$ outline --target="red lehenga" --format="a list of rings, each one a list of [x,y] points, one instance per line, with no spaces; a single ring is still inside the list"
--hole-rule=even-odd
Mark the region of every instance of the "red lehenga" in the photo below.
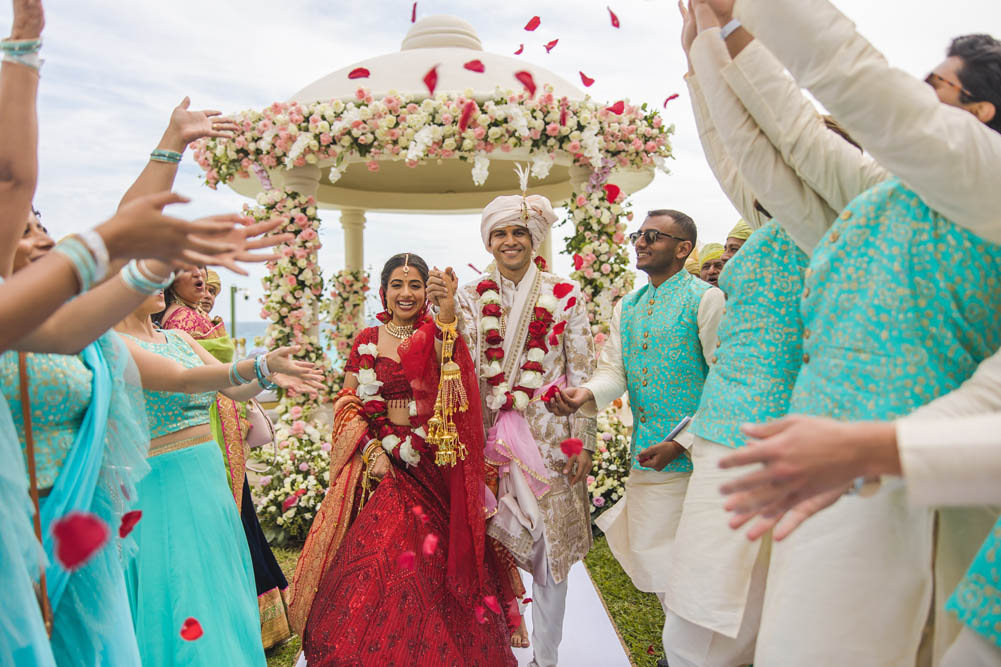
[[[523,592],[509,556],[485,536],[483,434],[479,400],[471,357],[459,340],[454,358],[463,370],[463,383],[469,395],[469,410],[456,416],[456,425],[469,454],[455,468],[436,466],[434,452],[406,426],[389,426],[402,439],[409,434],[421,456],[418,465],[408,466],[394,449],[391,468],[367,501],[363,498],[361,453],[373,437],[383,437],[367,422],[359,399],[349,390],[343,390],[336,400],[330,488],[318,513],[297,566],[290,609],[293,624],[303,637],[303,646],[309,667],[387,665],[441,667],[512,667],[517,664],[510,647],[510,629],[521,623],[515,597]],[[384,401],[415,398],[420,424],[432,413],[439,369],[434,349],[435,324],[424,324],[400,349],[402,363],[379,356],[374,367]],[[378,327],[360,331],[345,370],[358,373],[359,345],[378,342]],[[425,548],[427,535],[438,537],[437,547],[429,556]]]

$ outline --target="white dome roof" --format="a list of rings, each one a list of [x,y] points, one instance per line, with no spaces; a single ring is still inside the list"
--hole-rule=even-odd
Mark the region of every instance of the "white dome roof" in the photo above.
[[[555,96],[583,100],[584,93],[562,77],[522,59],[485,52],[475,30],[468,22],[453,16],[438,15],[422,18],[412,26],[402,44],[400,52],[373,57],[335,71],[307,86],[292,96],[291,100],[306,104],[319,100],[338,99],[353,99],[358,87],[368,88],[377,99],[391,92],[428,96],[422,79],[430,69],[437,65],[438,80],[436,92],[459,93],[472,88],[477,98],[491,95],[496,89],[521,91],[522,85],[513,75],[519,71],[530,71],[540,91],[547,84],[552,86]],[[484,73],[478,73],[465,69],[462,65],[474,59],[484,63]],[[370,71],[369,78],[349,79],[348,74],[360,66]]]

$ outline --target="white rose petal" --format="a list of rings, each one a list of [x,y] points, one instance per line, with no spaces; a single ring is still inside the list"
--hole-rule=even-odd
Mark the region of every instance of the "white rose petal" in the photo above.
[[[408,408],[409,408],[408,412],[409,416],[413,417],[417,416],[417,406],[416,402],[412,400],[409,404]]]
[[[528,361],[539,363],[543,361],[545,354],[540,348],[533,348],[528,350],[526,354]]]
[[[481,296],[479,300],[482,305],[491,304],[500,304],[501,300],[500,296],[498,292],[494,290],[488,290]]]
[[[369,384],[377,381],[377,376],[375,370],[370,368],[363,368],[358,370],[357,377],[360,384]]]
[[[544,294],[539,297],[537,305],[553,313],[558,306],[558,302],[554,295]]]
[[[540,373],[533,371],[523,371],[519,378],[518,384],[524,387],[532,389],[536,389],[541,387],[543,378]]]
[[[495,317],[484,317],[480,322],[480,329],[485,332],[491,330],[500,328],[500,320]]]
[[[529,395],[521,391],[517,391],[513,393],[514,399],[514,406],[516,410],[520,411],[524,411],[529,404]]]
[[[411,467],[416,466],[420,463],[420,455],[412,446],[410,437],[407,437],[407,439],[403,441],[399,451],[401,459]]]
[[[501,365],[498,361],[492,361],[484,370],[484,374],[486,378],[492,377],[504,371]]]
[[[389,434],[383,438],[381,442],[383,448],[387,453],[391,454],[393,450],[401,441],[399,437],[394,434]]]
[[[373,343],[359,344],[358,351],[360,355],[370,355],[374,357],[378,355],[378,349],[376,344]]]

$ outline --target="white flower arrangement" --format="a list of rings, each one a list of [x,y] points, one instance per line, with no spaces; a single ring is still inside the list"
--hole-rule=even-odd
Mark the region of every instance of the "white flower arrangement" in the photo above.
[[[597,447],[592,457],[593,466],[587,480],[592,520],[620,500],[625,491],[625,481],[629,474],[631,429],[625,426],[616,414],[618,408],[614,405],[597,416]]]

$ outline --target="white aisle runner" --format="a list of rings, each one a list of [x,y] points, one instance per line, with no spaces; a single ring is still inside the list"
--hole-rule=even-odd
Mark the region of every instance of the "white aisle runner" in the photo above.
[[[559,650],[559,666],[564,667],[630,667],[630,662],[611,621],[583,563],[578,561],[570,570],[563,635]],[[532,648],[524,649],[513,649],[521,667],[527,666],[532,660]],[[527,595],[531,596],[532,576],[522,570]],[[525,610],[525,617],[530,637],[532,631],[531,602]]]

